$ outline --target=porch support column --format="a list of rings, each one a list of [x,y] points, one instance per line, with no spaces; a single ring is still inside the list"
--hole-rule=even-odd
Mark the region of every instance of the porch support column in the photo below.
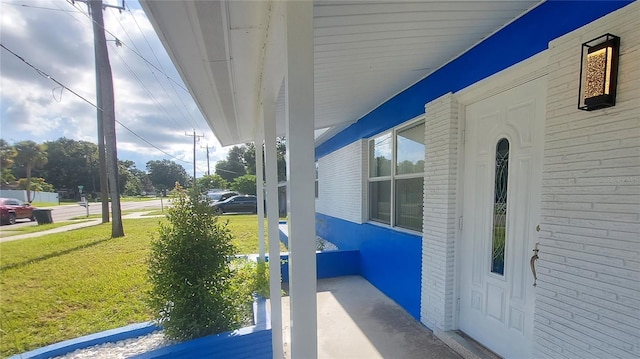
[[[275,104],[269,101],[265,101],[262,108],[264,121],[265,163],[267,211],[268,225],[270,282],[270,295],[272,339],[273,358],[280,359],[284,357],[283,348],[282,321],[281,290],[281,277],[279,235],[278,181],[277,172],[276,129],[276,117]]]
[[[286,2],[285,29],[286,45],[285,102],[288,193],[287,197],[289,248],[289,276],[291,323],[291,358],[317,358],[317,328],[315,226],[315,200],[314,193],[315,179],[314,156],[315,152],[314,139],[314,99],[313,0],[301,0]]]
[[[254,144],[255,148],[256,172],[256,183],[257,205],[258,224],[259,246],[259,261],[265,262],[265,240],[264,217],[264,182],[263,159],[264,130],[259,126],[256,136],[256,140]]]
[[[454,329],[455,299],[457,295],[454,291],[455,265],[455,240],[459,224],[456,211],[458,151],[460,145],[459,136],[458,104],[453,94],[449,93],[431,102],[426,105],[425,136],[426,151],[424,193],[424,211],[422,257],[421,321],[435,332],[436,336],[440,332]]]

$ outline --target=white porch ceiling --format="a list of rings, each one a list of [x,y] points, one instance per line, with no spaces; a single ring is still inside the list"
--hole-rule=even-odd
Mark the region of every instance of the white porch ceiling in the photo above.
[[[343,127],[354,122],[384,102],[456,57],[500,28],[538,4],[540,0],[480,1],[440,1],[425,0],[404,2],[382,1],[314,1],[315,129]],[[282,3],[278,1],[165,1],[141,0],[142,5],[174,63],[216,136],[224,146],[252,141],[259,121],[261,96],[275,100],[281,91],[283,54],[282,41]],[[282,116],[279,116],[278,133],[283,134]]]

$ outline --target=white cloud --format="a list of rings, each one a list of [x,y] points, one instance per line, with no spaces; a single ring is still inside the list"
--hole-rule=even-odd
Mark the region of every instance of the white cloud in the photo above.
[[[126,2],[134,8],[121,13],[114,9],[104,10],[105,28],[126,45],[116,48],[113,35],[107,35],[114,85],[116,119],[140,136],[174,157],[184,166],[188,173],[192,173],[193,141],[184,134],[194,131],[205,136],[198,145],[196,157],[199,175],[206,173],[206,150],[199,147],[208,143],[216,150],[210,149],[211,168],[217,160],[226,158],[226,149],[221,148],[187,92],[167,79],[167,75],[181,84],[180,78],[143,12],[136,3]],[[0,34],[2,44],[89,101],[95,103],[95,79],[92,24],[86,14],[86,5],[77,1],[73,7],[69,2],[57,0],[7,0],[0,4]],[[67,90],[61,91],[60,87],[2,49],[0,65],[0,137],[12,142],[29,139],[39,142],[54,140],[63,136],[79,140],[96,141],[96,109]],[[116,124],[119,158],[135,160],[140,169],[147,161],[169,157]],[[147,65],[135,51],[154,65]],[[115,5],[121,1],[110,0],[105,2]]]

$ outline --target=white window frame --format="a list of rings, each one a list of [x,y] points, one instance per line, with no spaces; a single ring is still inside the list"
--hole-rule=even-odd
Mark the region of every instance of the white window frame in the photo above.
[[[425,172],[423,172],[397,175],[397,133],[421,123],[425,123],[425,116],[422,115],[407,121],[395,127],[377,134],[368,138],[366,142],[367,159],[366,186],[366,195],[369,200],[364,202],[366,203],[366,213],[368,222],[373,224],[391,228],[402,231],[407,231],[413,233],[422,233],[422,231],[401,227],[396,225],[396,180],[419,178],[424,179]],[[371,159],[372,154],[370,150],[370,146],[371,142],[378,138],[391,133],[392,144],[391,175],[387,176],[371,177]],[[381,182],[384,181],[390,181],[391,185],[390,214],[390,223],[388,224],[371,218],[371,211],[372,201],[370,197],[370,184],[373,182]]]

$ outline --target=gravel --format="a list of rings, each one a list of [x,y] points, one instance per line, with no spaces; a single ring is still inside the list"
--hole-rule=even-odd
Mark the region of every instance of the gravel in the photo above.
[[[112,342],[76,350],[63,356],[55,357],[58,359],[83,359],[87,358],[96,359],[120,359],[127,358],[134,355],[140,354],[166,346],[171,344],[170,340],[166,339],[162,331],[155,331],[149,334],[116,342]]]

